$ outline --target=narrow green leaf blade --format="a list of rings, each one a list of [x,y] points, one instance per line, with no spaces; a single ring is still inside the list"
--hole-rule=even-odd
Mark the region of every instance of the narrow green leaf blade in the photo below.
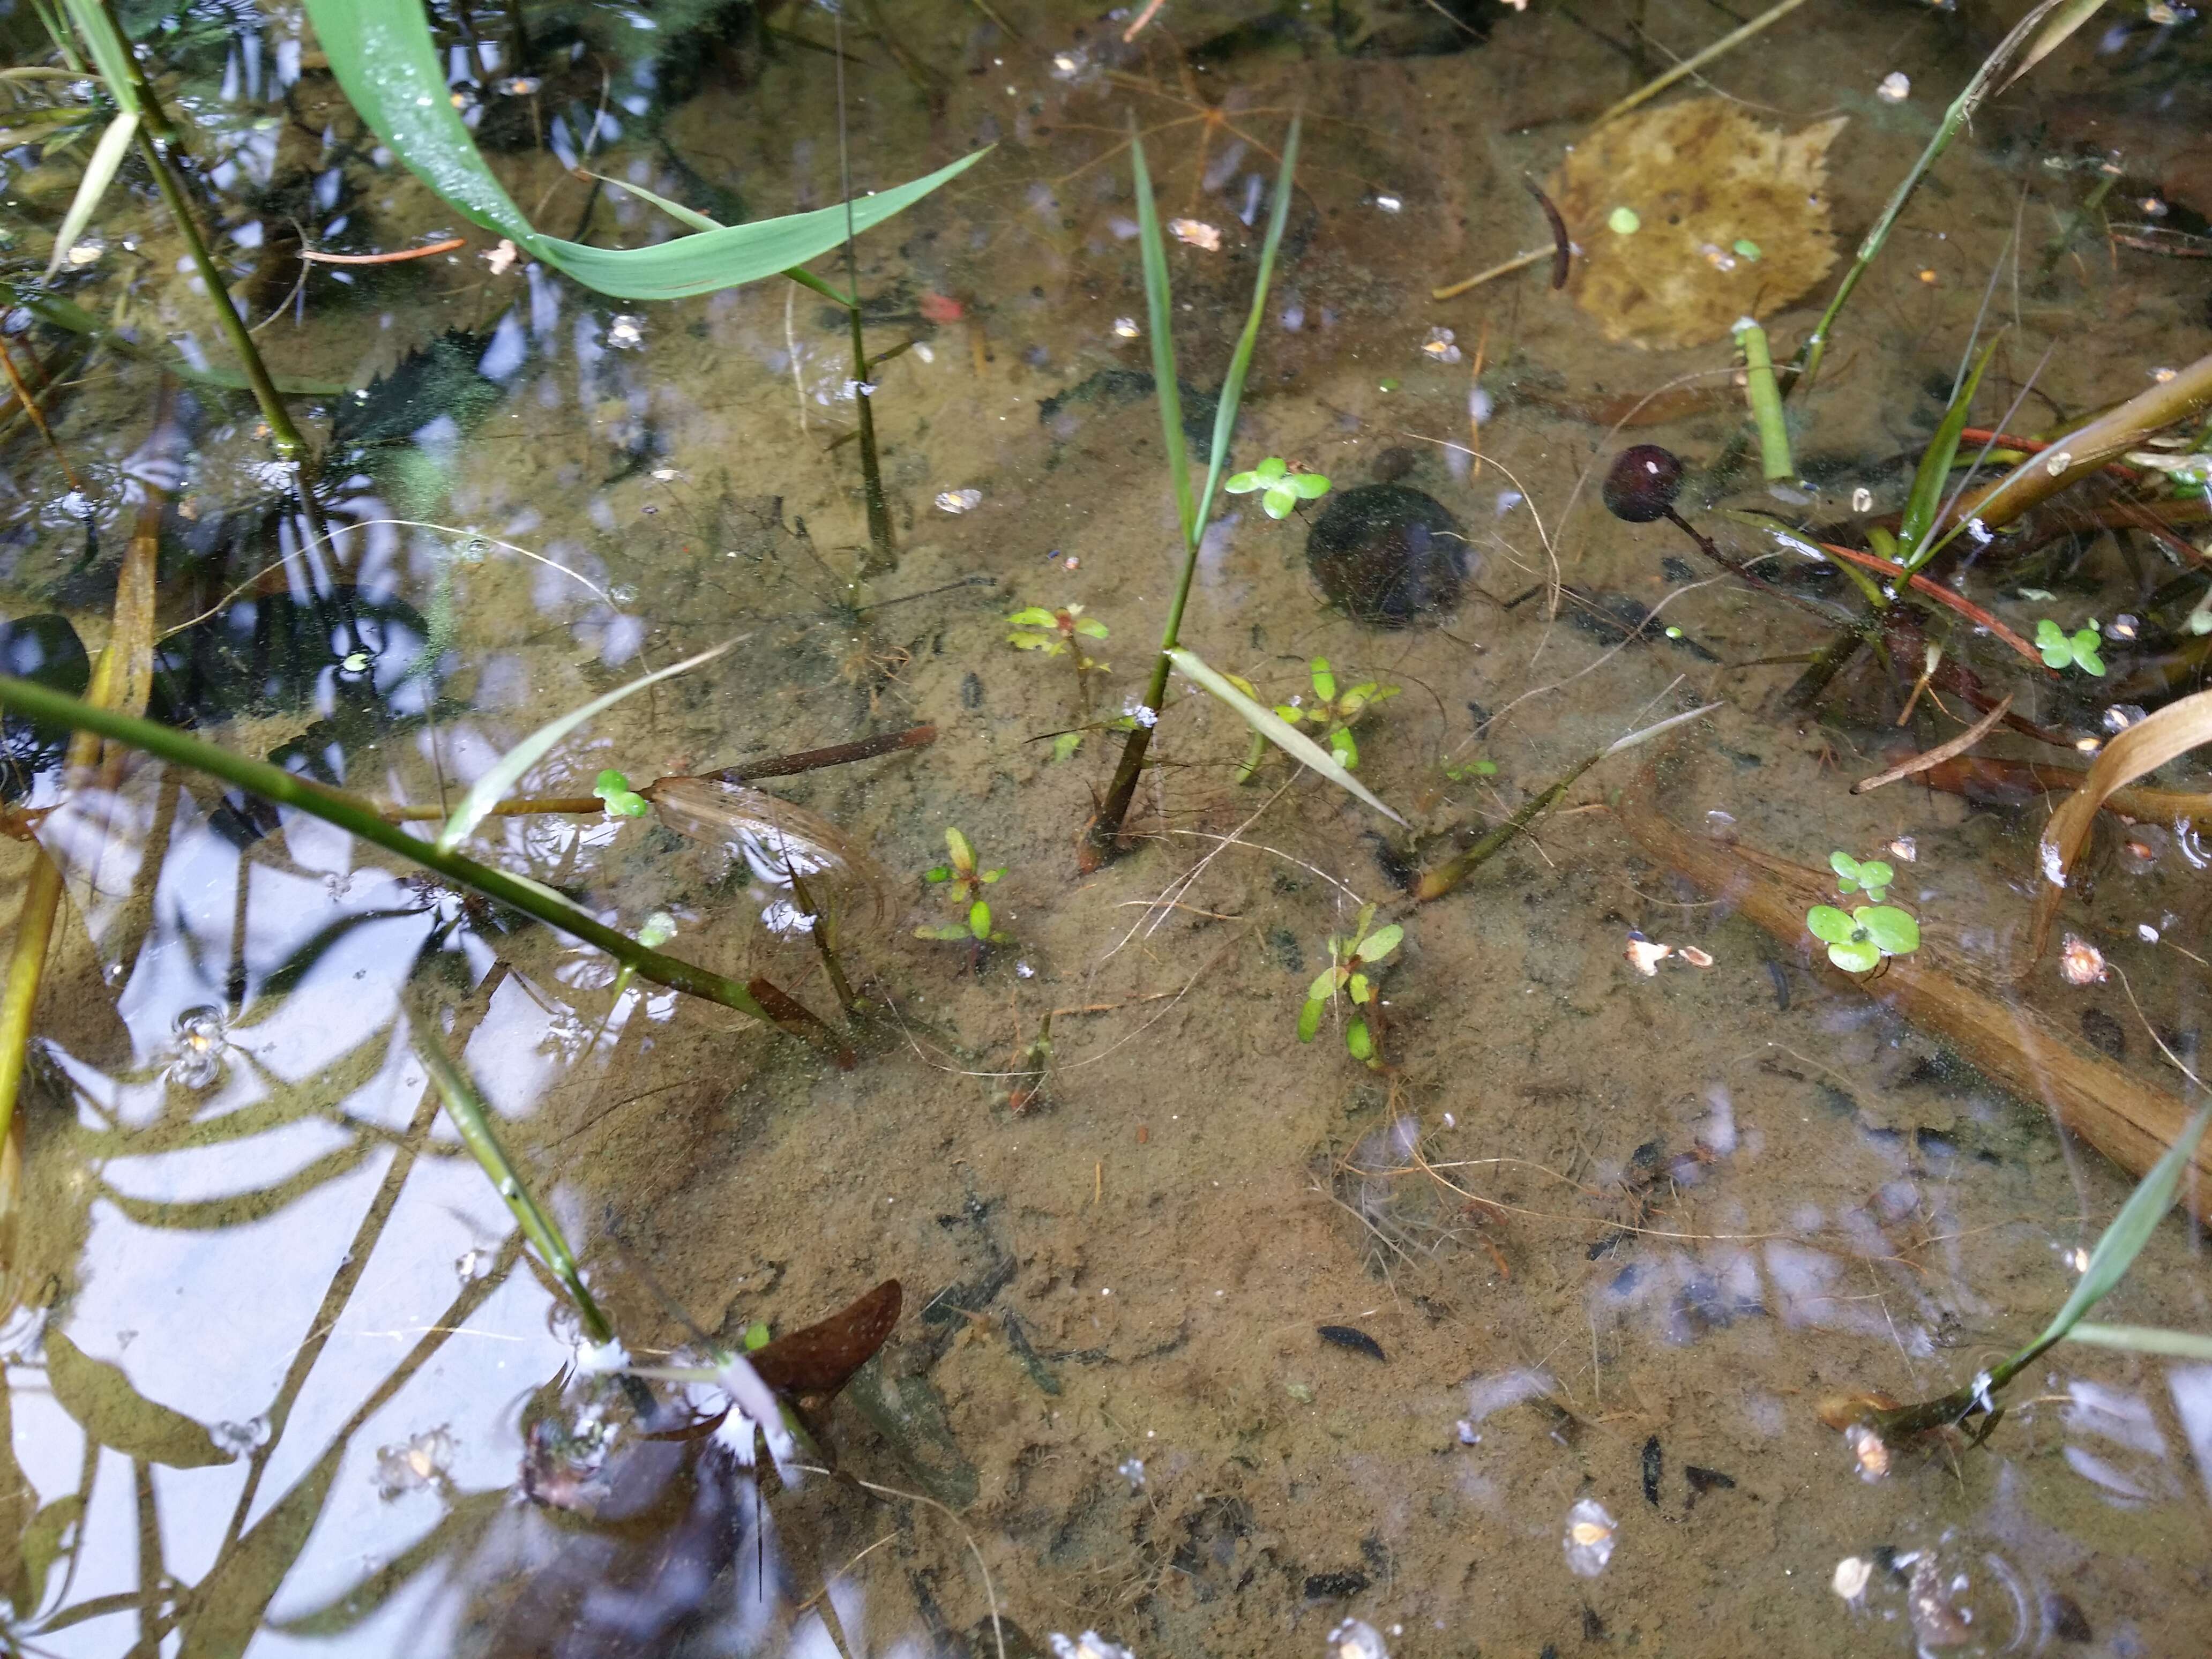
[[[100,0],[64,0],[70,16],[85,40],[103,82],[121,112],[136,116],[141,112],[135,82],[131,73],[129,47],[114,27]]]
[[[1186,547],[1194,544],[1198,534],[1182,420],[1172,331],[1172,302],[1165,247],[1141,137],[1133,129],[1131,143],[1151,351],[1164,444],[1182,536]]]
[[[88,162],[76,194],[58,231],[45,277],[51,282],[84,231],[135,139],[141,118],[134,112],[125,109],[109,122]]]
[[[2212,1360],[2212,1334],[2137,1326],[2112,1326],[2080,1322],[2069,1333],[2068,1340],[2124,1351],[2201,1360]]]
[[[1286,137],[1247,321],[1234,352],[1218,404],[1206,483],[1199,501],[1192,537],[1202,532],[1227,456],[1249,369],[1264,316],[1272,276],[1285,229],[1301,136],[1301,117],[1294,115]]]
[[[1177,669],[1231,708],[1254,729],[1300,763],[1401,825],[1407,822],[1345,769],[1334,756],[1262,705],[1243,694],[1222,675],[1187,648],[1176,647],[1166,653]]]
[[[2212,1120],[2212,1104],[2207,1104],[2190,1120],[2170,1148],[2150,1170],[2101,1237],[2073,1291],[2033,1346],[2039,1346],[2069,1336],[2089,1309],[2117,1285],[2170,1208],[2180,1179]]]
[[[517,782],[568,733],[637,690],[717,658],[738,642],[733,640],[665,668],[646,674],[537,729],[501,757],[475,783],[450,816],[436,839],[437,850],[451,853],[514,788]]]
[[[452,103],[422,6],[415,0],[307,0],[307,12],[340,86],[372,131],[447,204],[480,226],[496,231],[589,287],[614,297],[644,300],[683,298],[759,279],[802,264],[844,242],[848,222],[846,205],[711,230],[643,249],[599,249],[545,235],[534,228],[485,163]],[[853,202],[848,222],[854,234],[872,228],[974,164],[988,150],[977,150],[924,178]],[[93,0],[71,0],[72,10]]]
[[[1993,338],[1984,348],[1966,380],[1960,386],[1921,461],[1899,525],[1899,544],[1905,551],[1906,568],[1916,568],[1924,558],[1923,544],[1936,521],[1942,496],[1980,380],[1998,342]]]

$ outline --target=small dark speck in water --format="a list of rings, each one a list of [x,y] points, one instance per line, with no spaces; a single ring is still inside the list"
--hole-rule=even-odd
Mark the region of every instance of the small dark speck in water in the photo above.
[[[1642,1488],[1648,1503],[1656,1507],[1659,1505],[1661,1485],[1663,1471],[1663,1454],[1659,1438],[1654,1435],[1648,1437],[1642,1449],[1641,1458]]]
[[[1408,447],[1393,446],[1383,450],[1376,455],[1370,466],[1370,476],[1375,482],[1389,483],[1401,481],[1414,470],[1419,459],[1417,453]]]
[[[1718,1470],[1695,1465],[1686,1465],[1684,1473],[1690,1490],[1690,1497],[1686,1505],[1686,1511],[1693,1506],[1699,1497],[1716,1490],[1735,1490],[1736,1484],[1733,1478]]]
[[[1601,1616],[1592,1607],[1586,1603],[1582,1607],[1582,1619],[1583,1632],[1585,1641],[1601,1641],[1607,1638],[1607,1628]]]
[[[1317,1333],[1325,1341],[1379,1361],[1387,1361],[1387,1356],[1379,1344],[1364,1332],[1348,1326],[1323,1325],[1316,1328]]]
[[[2104,1010],[2094,1006],[2083,1009],[2081,1017],[2081,1027],[2084,1039],[2093,1047],[2116,1060],[2124,1059],[2125,1051],[2125,1030],[2120,1022]]]
[[[1780,962],[1769,958],[1764,964],[1774,988],[1778,1012],[1787,1012],[1790,1005],[1790,995],[1786,970]]]
[[[1268,932],[1267,940],[1269,954],[1282,969],[1292,974],[1300,974],[1304,971],[1305,962],[1296,935],[1287,927],[1279,927]]]
[[[1694,579],[1697,573],[1688,562],[1678,557],[1668,556],[1662,560],[1662,572],[1668,582],[1677,584],[1689,581]]]
[[[2043,1600],[2043,1612],[2051,1633],[2063,1642],[2087,1644],[2094,1639],[2093,1630],[2081,1608],[2072,1598],[2060,1592],[2046,1592]]]
[[[961,698],[963,708],[971,710],[978,710],[982,707],[984,697],[982,683],[976,673],[970,672],[963,678],[961,687]]]
[[[1340,1571],[1308,1575],[1304,1583],[1304,1594],[1309,1600],[1342,1599],[1356,1595],[1367,1589],[1370,1582],[1365,1574],[1356,1570]]]
[[[1473,718],[1478,732],[1490,725],[1493,716],[1490,710],[1481,703],[1470,700],[1465,704]]]

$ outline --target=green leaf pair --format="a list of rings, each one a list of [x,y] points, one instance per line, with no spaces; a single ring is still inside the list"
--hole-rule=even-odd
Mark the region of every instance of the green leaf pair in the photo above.
[[[1281,457],[1267,457],[1252,470],[1233,475],[1224,481],[1223,487],[1231,494],[1262,493],[1262,507],[1271,518],[1279,520],[1287,516],[1304,501],[1319,499],[1331,489],[1331,481],[1324,476],[1304,471],[1293,471]]]
[[[1811,907],[1806,917],[1808,931],[1826,945],[1830,962],[1847,972],[1862,973],[1873,969],[1886,957],[1908,955],[1918,948],[1921,938],[1916,919],[1900,908],[1886,905],[1862,906],[1847,914],[1837,907],[1824,905]]]
[[[1881,860],[1859,861],[1840,850],[1831,854],[1830,863],[1838,878],[1838,892],[1846,894],[1861,891],[1872,904],[1881,905],[1896,875],[1891,866]]]

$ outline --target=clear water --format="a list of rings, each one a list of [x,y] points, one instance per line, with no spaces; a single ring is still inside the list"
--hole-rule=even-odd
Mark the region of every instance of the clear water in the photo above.
[[[0,598],[106,639],[116,575],[149,483],[165,486],[159,608],[180,635],[163,690],[200,732],[382,799],[436,806],[561,710],[734,636],[728,655],[635,696],[556,747],[527,793],[584,794],[933,724],[933,743],[768,783],[884,872],[879,916],[856,908],[842,949],[855,1064],[655,986],[551,931],[467,902],[310,817],[254,816],[204,778],[151,763],[0,846],[19,890],[40,855],[68,873],[20,1116],[0,1476],[0,1589],[26,1653],[1021,1654],[1087,1631],[1142,1653],[2185,1653],[2202,1648],[2212,1365],[2062,1347],[2014,1389],[1987,1443],[1899,1449],[1871,1477],[1817,1409],[1824,1395],[1942,1393],[2027,1340],[2063,1296],[2130,1178],[1934,1031],[1765,931],[1638,840],[1638,813],[1816,867],[1909,840],[1898,897],[1947,971],[1987,974],[2018,952],[2045,807],[1847,786],[1953,733],[1923,703],[1898,723],[1918,665],[1860,666],[1816,720],[1781,705],[1820,633],[1799,611],[1603,514],[1592,471],[1631,438],[1667,443],[1693,468],[1684,507],[1747,557],[1738,507],[1813,526],[1895,509],[1981,313],[2004,330],[1980,405],[2033,432],[2133,394],[2208,346],[2203,264],[2116,241],[2153,196],[2167,240],[2203,230],[2205,33],[2116,9],[1991,107],[1942,164],[1844,316],[1822,386],[1792,409],[1809,504],[1717,469],[1746,428],[1725,344],[1609,343],[1602,322],[1547,286],[1549,257],[1449,301],[1431,288],[1549,245],[1522,185],[1551,174],[1592,118],[1731,24],[1696,3],[1270,5],[1177,0],[1125,44],[1128,12],[1005,0],[860,7],[848,38],[847,137],[856,186],[884,185],[994,142],[994,154],[858,247],[898,559],[859,576],[866,540],[841,316],[788,283],[629,307],[491,250],[365,140],[282,8],[191,12],[152,38],[212,162],[220,256],[279,374],[366,388],[386,438],[325,479],[331,549],[307,546],[247,402],[102,351],[56,401],[53,452],[11,431],[0,501]],[[1394,886],[1388,823],[1277,756],[1237,781],[1247,736],[1178,682],[1133,822],[1137,846],[1078,872],[1176,566],[1122,138],[1133,113],[1170,216],[1182,379],[1218,386],[1249,292],[1273,155],[1295,106],[1306,152],[1233,455],[1434,496],[1479,554],[1473,586],[1442,616],[1397,631],[1324,605],[1305,574],[1306,526],[1231,497],[1207,535],[1183,637],[1273,700],[1311,702],[1308,660],[1399,691],[1358,726],[1361,778],[1427,832],[1492,823],[1635,727],[1708,701],[1723,705],[1646,777],[1656,748],[1607,761],[1462,891],[1413,908]],[[830,15],[767,7],[718,45],[671,9],[523,9],[534,92],[514,74],[512,13],[441,16],[495,158],[539,224],[634,244],[670,233],[647,206],[564,172],[552,146],[710,213],[754,216],[837,199],[839,128]],[[572,1376],[580,1333],[442,1115],[409,1040],[427,1009],[635,1357],[736,1346],[755,1322],[787,1332],[890,1278],[905,1310],[883,1357],[816,1420],[841,1471],[760,1485],[611,1380]],[[1848,117],[1828,155],[1829,213],[1846,256],[1948,101],[2024,7],[1809,7],[1705,71],[1766,125]],[[2121,970],[2086,987],[2047,959],[2006,995],[2106,1063],[2162,1091],[2203,1021],[2204,860],[2186,823],[2106,836],[2064,922]],[[471,844],[631,931],[665,912],[668,949],[739,979],[763,974],[845,1030],[812,947],[761,921],[764,897],[724,854],[652,816],[492,819]],[[221,358],[196,279],[143,175],[111,196],[65,291],[101,317]],[[2150,613],[2174,573],[2154,545],[2086,535],[1965,588],[2021,629]],[[2190,687],[2186,650],[2111,646],[2112,678],[2035,679],[1964,629],[1951,647],[2070,734]],[[1306,988],[1370,902],[1402,922],[1379,975],[1383,1066],[1296,1039]],[[42,262],[90,140],[0,155],[10,258]],[[2212,1328],[2204,1261],[2177,1217],[2101,1316]],[[957,919],[923,878],[957,827],[986,868],[989,949],[915,936]],[[1110,669],[1081,688],[1067,661],[1015,650],[1015,610],[1080,604]],[[319,269],[294,291],[293,232],[361,252],[468,234],[426,261]],[[1668,599],[1683,637],[1622,641],[1594,612]],[[1638,973],[1631,932],[1713,958]],[[0,16],[20,63],[49,61],[27,9]],[[1826,288],[1768,320],[1794,350]]]

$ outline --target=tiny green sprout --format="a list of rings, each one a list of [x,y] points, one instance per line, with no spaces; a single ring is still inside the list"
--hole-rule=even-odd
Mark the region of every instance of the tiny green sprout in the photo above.
[[[1030,607],[1012,614],[1006,620],[1013,629],[1006,638],[1017,649],[1040,651],[1048,658],[1074,650],[1080,667],[1086,672],[1105,672],[1109,665],[1087,658],[1076,644],[1078,639],[1106,639],[1109,632],[1105,624],[1085,615],[1085,607],[1077,603],[1057,608]]]
[[[1262,491],[1262,505],[1268,516],[1279,520],[1289,515],[1304,501],[1318,499],[1331,489],[1331,481],[1325,477],[1285,462],[1282,458],[1271,456],[1262,460],[1255,469],[1231,476],[1223,485],[1232,495]]]
[[[1496,775],[1499,769],[1495,762],[1479,758],[1469,762],[1460,763],[1445,763],[1442,767],[1443,774],[1449,781],[1463,782]]]
[[[598,773],[592,793],[602,800],[607,813],[612,817],[635,817],[644,816],[649,809],[649,803],[632,788],[627,777],[618,770],[609,769]]]
[[[1830,864],[1837,877],[1840,894],[1863,893],[1872,904],[1881,905],[1896,875],[1892,866],[1884,861],[1869,860],[1863,862],[1839,850],[1831,854]]]
[[[1082,744],[1085,734],[1082,731],[1067,731],[1056,734],[1052,743],[1051,757],[1054,763],[1064,762],[1073,757]]]
[[[744,1350],[749,1353],[756,1352],[768,1345],[770,1340],[770,1331],[766,1321],[755,1320],[746,1327],[743,1340]]]
[[[1314,702],[1311,705],[1279,704],[1274,710],[1278,716],[1294,726],[1303,722],[1324,729],[1330,749],[1347,771],[1358,765],[1359,752],[1351,728],[1370,708],[1398,695],[1400,688],[1368,681],[1340,692],[1334,673],[1327,659],[1315,658],[1309,665]]]
[[[2035,642],[2045,663],[2053,669],[2063,670],[2072,665],[2092,675],[2101,677],[2106,670],[2099,652],[2101,639],[2094,626],[2086,626],[2069,635],[2052,618],[2039,620]]]
[[[635,936],[637,943],[650,950],[655,950],[676,936],[678,928],[673,916],[666,910],[656,910],[648,915]],[[618,971],[613,987],[613,995],[618,1000],[629,987],[635,975],[635,964],[625,963]]]
[[[1005,866],[988,872],[979,871],[975,850],[967,837],[955,827],[945,831],[949,862],[922,872],[925,882],[945,885],[955,906],[964,907],[965,916],[963,921],[916,927],[915,937],[932,940],[1000,942],[1006,936],[994,931],[991,908],[981,896],[983,888],[997,882],[1007,872]]]
[[[1905,910],[1889,905],[1861,906],[1847,915],[1838,907],[1821,905],[1810,908],[1806,919],[1808,929],[1827,946],[1827,955],[1833,964],[1849,973],[1864,973],[1876,967],[1885,957],[1908,955],[1918,949],[1920,936],[1917,921]]]
[[[1391,956],[1403,939],[1403,928],[1395,923],[1369,932],[1376,908],[1370,903],[1361,909],[1350,939],[1332,936],[1327,940],[1331,965],[1312,981],[1297,1026],[1298,1041],[1310,1043],[1317,1033],[1325,1007],[1340,994],[1346,995],[1357,1011],[1371,1008],[1377,1000],[1376,988],[1368,970]],[[1364,1012],[1355,1012],[1345,1028],[1346,1049],[1354,1058],[1371,1066],[1378,1066],[1374,1034]]]

